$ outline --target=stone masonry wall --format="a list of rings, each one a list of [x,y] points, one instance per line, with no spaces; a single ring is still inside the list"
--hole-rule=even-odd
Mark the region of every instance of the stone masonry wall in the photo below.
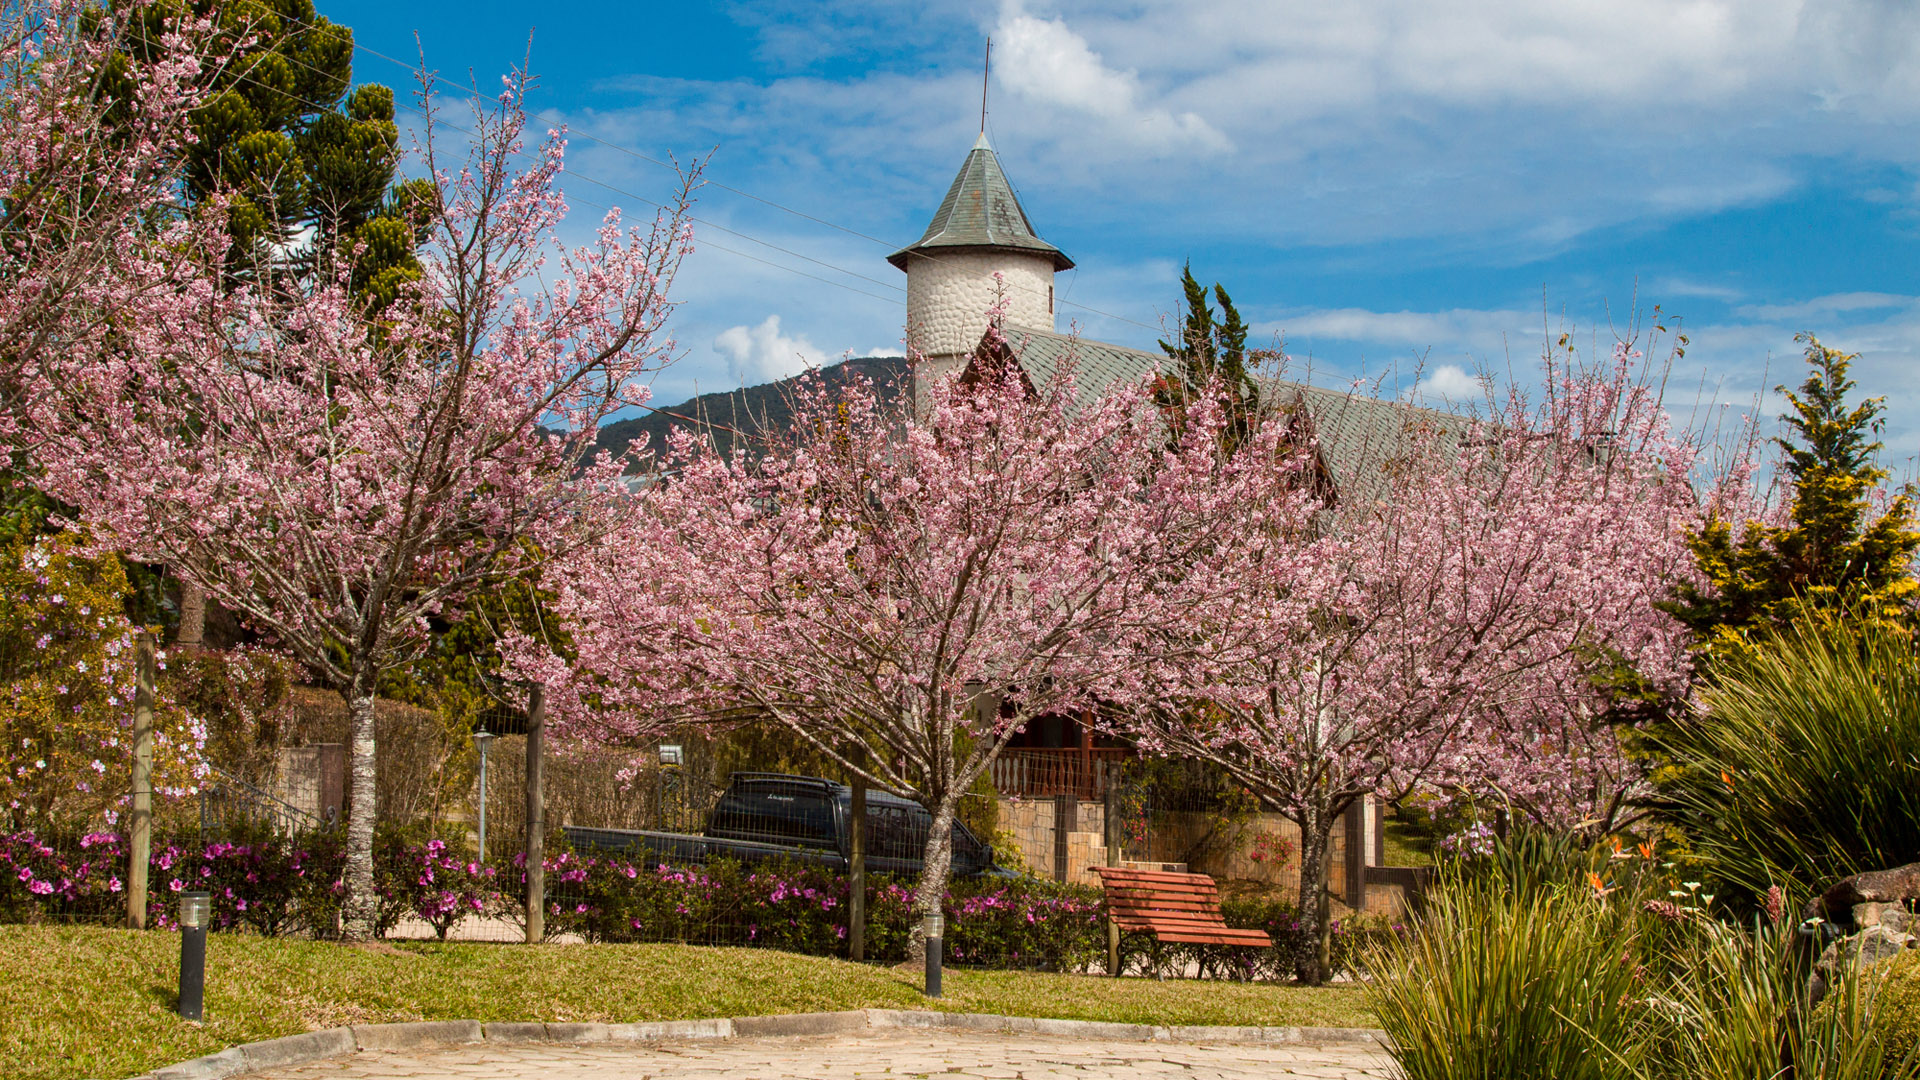
[[[1010,252],[964,252],[913,259],[908,265],[907,340],[926,357],[934,375],[951,368],[972,352],[987,328],[990,310],[1004,298],[1007,305],[1004,320],[1007,324],[1051,331],[1055,328],[1053,305],[1053,265],[1050,258]],[[1002,273],[1002,281],[994,280],[995,271]]]
[[[1162,814],[1155,821],[1157,855],[1186,851],[1193,854],[1193,864],[1174,861],[1158,862],[1122,861],[1135,868],[1206,873],[1224,882],[1257,883],[1260,891],[1298,900],[1299,828],[1279,814],[1261,813],[1244,821],[1235,835],[1203,843],[1202,836],[1217,826],[1217,819],[1203,814]],[[1001,864],[1048,878],[1056,878],[1058,863],[1056,820],[1060,807],[1056,798],[1001,798],[1000,803],[1000,840],[995,853]],[[1081,800],[1074,805],[1072,827],[1067,834],[1067,882],[1098,886],[1092,867],[1106,865],[1104,810],[1102,802]],[[1345,828],[1334,828],[1329,855],[1329,886],[1337,901],[1348,895]],[[1368,913],[1398,915],[1405,906],[1399,887],[1374,885],[1368,889]],[[1378,828],[1378,812],[1369,807],[1369,833]],[[1367,864],[1378,864],[1374,851],[1368,851]]]

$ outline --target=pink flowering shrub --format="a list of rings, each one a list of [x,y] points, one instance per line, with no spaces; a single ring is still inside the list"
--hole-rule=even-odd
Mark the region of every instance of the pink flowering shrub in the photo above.
[[[819,955],[847,955],[848,893],[847,878],[828,869],[790,864],[742,864],[723,860],[697,867],[650,866],[621,856],[561,852],[547,859],[548,930],[603,942],[671,941],[697,944],[754,945]],[[1104,951],[1104,913],[1098,890],[1029,879],[976,878],[951,881],[945,895],[947,957],[955,964],[1082,971]],[[869,878],[866,956],[878,962],[905,960],[912,926],[912,879],[875,876]],[[517,857],[511,862],[512,885],[501,893],[510,905],[524,882],[524,862]]]
[[[463,842],[408,830],[383,830],[375,844],[375,888],[378,899],[375,930],[384,937],[403,919],[416,917],[428,923],[442,941],[452,928],[468,917],[484,914],[500,906],[494,883],[499,869],[481,864]]]
[[[953,963],[996,968],[1042,968],[1048,970],[1086,970],[1090,964],[1105,957],[1105,909],[1098,889],[1025,878],[1008,880],[983,878],[956,882],[948,890],[945,905],[947,954]]]
[[[760,945],[819,955],[845,954],[847,888],[844,878],[816,868],[752,866],[723,861],[696,867],[651,866],[618,856],[586,855],[565,850],[547,859],[548,932],[576,933],[593,942],[669,941],[702,944]],[[513,859],[514,897],[525,879],[523,858]]]
[[[122,605],[129,588],[123,565],[114,557],[87,558],[71,535],[62,534],[0,542],[0,713],[7,718],[0,732],[0,822],[14,829],[33,827],[44,833],[57,822],[112,823],[123,808],[135,686],[135,632]],[[162,700],[155,712],[153,784],[157,795],[185,796],[199,783],[206,728],[191,712]]]
[[[290,835],[259,826],[228,826],[204,840],[195,835],[155,839],[149,866],[149,926],[175,929],[179,894],[192,889],[210,892],[212,930],[247,931],[265,936],[304,935],[326,939],[339,934],[345,844],[338,828]],[[0,922],[36,922],[55,918],[114,923],[124,916],[127,851],[125,835],[110,833],[63,834],[25,830],[0,835]],[[385,934],[406,917],[423,919],[442,938],[463,919],[502,907],[494,886],[497,868],[479,864],[453,842],[401,829],[382,830],[377,843],[376,887],[380,900],[380,931]]]
[[[126,870],[126,850],[122,837],[105,833],[88,833],[73,837],[54,837],[41,830],[24,829],[0,836],[0,921],[15,922],[60,919],[102,920],[124,913],[126,903],[122,878]]]

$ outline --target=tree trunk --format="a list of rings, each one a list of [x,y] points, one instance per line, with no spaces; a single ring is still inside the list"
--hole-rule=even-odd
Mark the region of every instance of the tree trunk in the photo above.
[[[909,947],[910,959],[917,963],[924,962],[926,954],[924,919],[927,914],[940,913],[950,873],[952,849],[952,830],[956,805],[960,796],[957,792],[942,799],[933,813],[924,855],[924,867],[915,892],[913,910],[916,917],[910,929]]]
[[[176,646],[188,648],[200,648],[204,642],[207,601],[205,590],[196,583],[181,577],[180,582],[180,618],[175,641]]]
[[[1331,932],[1330,927],[1331,906],[1328,891],[1330,837],[1334,816],[1323,807],[1313,807],[1304,812],[1299,823],[1301,827],[1300,909],[1303,928],[1312,936],[1314,947],[1310,955],[1298,964],[1295,974],[1299,981],[1308,985],[1319,985],[1325,982],[1330,965]]]
[[[377,808],[375,719],[376,681],[370,664],[356,664],[348,695],[350,723],[349,744],[351,787],[348,810],[345,877],[346,895],[343,902],[343,937],[349,941],[367,941],[375,937],[377,900],[374,884],[373,845]]]

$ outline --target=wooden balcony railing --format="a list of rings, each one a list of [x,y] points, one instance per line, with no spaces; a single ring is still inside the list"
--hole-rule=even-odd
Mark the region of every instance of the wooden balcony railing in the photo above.
[[[1123,761],[1134,755],[1124,747],[1046,749],[1018,748],[1003,750],[993,763],[991,772],[993,783],[1001,795],[1036,797],[1068,794],[1089,800],[1097,800],[1103,797],[1109,782]]]

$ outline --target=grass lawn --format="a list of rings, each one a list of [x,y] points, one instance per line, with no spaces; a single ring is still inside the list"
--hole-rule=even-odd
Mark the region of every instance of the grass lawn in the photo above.
[[[1435,865],[1430,840],[1415,829],[1404,819],[1396,813],[1389,812],[1383,823],[1385,865],[1421,867]]]
[[[625,1022],[853,1009],[929,1007],[916,978],[895,970],[773,951],[658,945],[539,947],[457,944],[352,947],[317,942],[216,934],[210,938],[204,1024],[186,1023],[174,1015],[179,945],[177,934],[67,926],[4,926],[0,928],[0,1073],[35,1080],[113,1080],[235,1044],[345,1024],[445,1019]],[[949,969],[940,1008],[953,1011],[1169,1024],[1375,1026],[1356,987],[1309,988]]]

